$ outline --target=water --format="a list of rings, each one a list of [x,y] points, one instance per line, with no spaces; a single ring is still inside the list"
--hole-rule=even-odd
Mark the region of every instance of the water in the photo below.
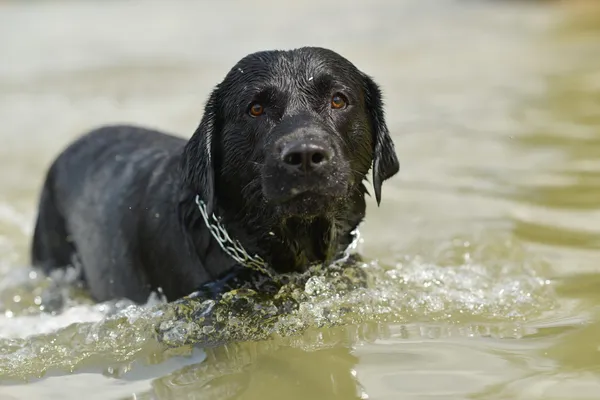
[[[10,1],[0,2],[0,142],[0,399],[8,399],[276,399],[418,399],[451,398],[572,399],[597,398],[600,390],[600,270],[597,263],[600,245],[600,163],[600,9],[590,1],[563,3],[418,0],[331,3],[304,1],[294,5],[263,1],[169,2],[131,0],[126,2]],[[288,48],[307,44],[320,45],[336,49],[378,80],[385,92],[388,120],[403,167],[399,175],[384,185],[380,209],[370,200],[360,251],[366,262],[346,272],[316,270],[310,279],[291,283],[277,299],[242,292],[219,304],[194,303],[185,307],[165,304],[156,296],[140,307],[124,301],[93,305],[82,292],[68,284],[70,276],[42,277],[27,267],[27,254],[39,188],[47,165],[64,146],[84,130],[105,122],[134,122],[189,136],[199,121],[206,96],[236,60],[251,51],[268,48]],[[211,309],[200,325],[173,316],[201,312]]]

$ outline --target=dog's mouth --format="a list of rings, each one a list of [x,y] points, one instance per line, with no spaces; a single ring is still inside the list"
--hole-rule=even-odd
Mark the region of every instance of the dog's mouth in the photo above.
[[[296,203],[314,203],[314,205],[319,205],[326,206],[327,202],[338,197],[330,194],[322,193],[321,191],[315,190],[305,189],[307,190],[292,189],[289,196],[285,198],[280,199],[279,204],[282,205],[288,205]]]
[[[320,216],[325,216],[332,213],[337,209],[337,205],[344,197],[342,193],[333,193],[314,188],[307,188],[305,189],[291,189],[287,196],[281,196],[273,201],[279,213],[287,217],[313,218]]]
[[[334,213],[339,206],[339,202],[347,198],[350,189],[352,177],[347,174],[344,168],[332,168],[325,172],[311,173],[305,175],[282,173],[277,169],[269,169],[263,174],[262,185],[263,195],[267,202],[275,206],[278,211],[286,216],[292,216],[296,215],[304,217],[323,216]]]

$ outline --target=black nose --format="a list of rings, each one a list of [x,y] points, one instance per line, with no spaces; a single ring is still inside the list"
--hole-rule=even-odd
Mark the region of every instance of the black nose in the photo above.
[[[282,161],[288,168],[307,172],[311,170],[315,170],[327,164],[331,158],[331,151],[323,145],[317,143],[303,142],[296,142],[285,146],[282,152]]]

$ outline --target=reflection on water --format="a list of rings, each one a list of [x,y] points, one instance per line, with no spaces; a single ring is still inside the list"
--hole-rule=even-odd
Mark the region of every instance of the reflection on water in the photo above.
[[[285,394],[286,399],[367,399],[356,376],[355,366],[358,360],[347,347],[338,347],[318,349],[314,351],[307,351],[291,347],[280,347],[269,342],[255,344],[239,345],[232,349],[226,346],[211,354],[206,363],[188,367],[156,380],[152,384],[152,391],[157,399],[190,398],[193,393],[197,398],[214,399],[235,398],[241,396],[245,398],[267,398],[275,393]],[[262,346],[272,347],[266,351],[256,348]]]
[[[0,14],[0,50],[11,62],[0,64],[0,119],[7,122],[0,134],[0,343],[0,398],[131,399],[236,399],[561,398],[597,398],[600,391],[599,321],[600,175],[600,7],[582,3],[405,1],[347,2],[344,6],[312,1],[286,9],[240,2],[187,2],[181,7],[164,2],[3,2]],[[211,308],[219,324],[175,324],[172,316],[178,309],[154,299],[141,308],[122,301],[93,306],[82,292],[68,285],[69,276],[49,280],[24,267],[37,193],[47,163],[72,137],[97,124],[118,120],[142,123],[186,134],[196,125],[205,95],[237,58],[257,48],[290,47],[308,43],[325,45],[343,53],[377,78],[385,90],[389,121],[403,166],[400,176],[386,185],[381,209],[370,203],[361,252],[366,257],[367,286],[341,287],[335,274],[317,273],[310,280],[286,288],[294,307],[282,313],[272,299],[249,296],[240,310],[225,302]],[[174,345],[192,337],[202,345],[165,348],[154,332],[161,326]],[[255,24],[268,10],[276,17],[269,27]],[[19,31],[20,41],[7,40]]]

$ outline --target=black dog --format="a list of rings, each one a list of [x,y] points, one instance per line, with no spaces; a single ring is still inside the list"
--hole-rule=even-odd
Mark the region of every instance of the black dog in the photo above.
[[[52,164],[43,187],[32,247],[32,263],[47,272],[77,262],[82,266],[82,279],[96,301],[125,297],[137,302],[145,302],[151,292],[161,288],[169,301],[179,298],[243,265],[280,273],[305,270],[310,264],[330,261],[341,254],[353,239],[353,231],[364,218],[366,188],[362,185],[372,164],[375,196],[380,203],[382,182],[399,172],[399,164],[384,118],[380,91],[377,85],[345,58],[327,49],[307,47],[289,51],[267,51],[250,54],[236,64],[209,97],[200,125],[189,141],[155,131],[131,126],[109,126],[94,130],[70,145]]]

